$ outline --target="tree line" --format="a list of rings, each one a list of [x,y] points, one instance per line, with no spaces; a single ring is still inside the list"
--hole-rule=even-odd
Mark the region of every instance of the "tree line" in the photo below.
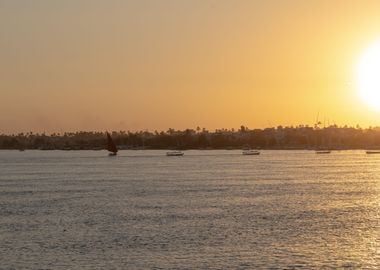
[[[363,129],[359,127],[339,127],[335,125],[323,128],[300,125],[295,127],[276,127],[261,129],[250,129],[242,125],[238,130],[230,129],[219,129],[211,132],[204,128],[177,130],[171,128],[166,131],[139,131],[135,132],[127,131],[117,131],[111,132],[111,136],[120,149],[236,149],[247,148],[272,149],[380,149],[380,128],[371,128]],[[71,150],[96,150],[105,149],[106,143],[106,132],[71,132],[47,134],[41,134],[29,132],[9,135],[0,134],[0,149],[12,149]]]

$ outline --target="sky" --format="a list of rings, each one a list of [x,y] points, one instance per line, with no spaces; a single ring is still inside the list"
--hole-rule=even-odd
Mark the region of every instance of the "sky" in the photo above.
[[[365,50],[380,38],[380,1],[276,0],[257,1],[253,0],[149,0],[124,1],[44,0],[0,0],[0,133],[84,131],[97,130],[160,130],[204,127],[211,130],[218,128],[236,128],[243,124],[253,129],[281,125],[314,124],[318,115],[321,122],[342,125],[380,126],[380,112],[372,109],[359,98],[356,79],[358,61]]]

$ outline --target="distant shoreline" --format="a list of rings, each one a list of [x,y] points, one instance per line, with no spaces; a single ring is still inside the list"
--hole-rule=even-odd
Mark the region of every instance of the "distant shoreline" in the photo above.
[[[274,150],[320,150],[324,149],[335,150],[380,150],[380,128],[373,128],[363,129],[359,128],[330,126],[325,128],[302,126],[295,127],[283,127],[259,129],[250,129],[243,126],[238,130],[221,129],[213,131],[209,131],[203,128],[180,130],[170,129],[166,131],[156,132],[145,131],[133,132],[126,131],[112,132],[111,136],[120,150],[140,150],[144,149],[159,150],[215,150],[219,149],[228,150],[251,149]],[[10,149],[21,150],[28,149],[73,151],[78,150],[101,150],[106,148],[106,133],[100,132],[81,132],[45,135],[47,134],[35,134],[30,132],[13,135],[0,135],[0,149]]]
[[[337,149],[329,148],[321,149],[299,148],[251,148],[255,150],[266,151],[316,151],[320,150],[341,151],[349,151],[360,150],[364,151],[373,150],[380,150],[380,148],[353,148]],[[146,148],[144,149],[117,149],[120,151],[140,151],[155,150],[168,151],[172,150],[191,151],[195,150],[200,151],[213,151],[217,150],[224,151],[231,151],[244,150],[244,148],[221,148],[199,149],[197,148],[187,149],[159,148]],[[21,151],[42,151],[42,152],[47,151],[63,151],[67,152],[86,151],[108,151],[105,149],[36,149],[30,148],[32,149],[22,149]],[[19,149],[10,149],[0,148],[0,151],[20,151]]]

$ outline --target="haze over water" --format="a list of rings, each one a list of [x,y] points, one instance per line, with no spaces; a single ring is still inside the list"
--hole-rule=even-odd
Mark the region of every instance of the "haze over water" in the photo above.
[[[333,152],[329,155],[317,155],[312,151],[261,151],[261,156],[242,156],[240,151],[195,151],[185,151],[185,157],[165,157],[163,151],[120,151],[117,157],[109,158],[104,151],[24,151],[0,151],[0,269],[146,269],[152,268],[173,269],[200,268],[221,269],[246,269],[343,268],[380,269],[380,155],[365,155],[364,151],[347,151]]]

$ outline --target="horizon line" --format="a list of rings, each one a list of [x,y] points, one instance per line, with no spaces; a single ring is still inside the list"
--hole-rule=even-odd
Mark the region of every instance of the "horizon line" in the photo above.
[[[154,133],[157,132],[166,132],[172,130],[175,132],[183,132],[187,130],[191,130],[200,132],[204,131],[211,132],[218,132],[222,131],[233,132],[238,132],[243,126],[247,131],[260,130],[270,129],[287,128],[310,128],[318,130],[318,129],[335,128],[349,128],[369,130],[370,129],[379,129],[380,126],[362,126],[358,124],[354,125],[349,125],[345,124],[343,125],[333,124],[327,125],[323,125],[320,123],[311,125],[307,124],[289,125],[281,125],[262,127],[255,127],[251,128],[245,125],[241,125],[237,128],[219,128],[209,129],[204,127],[198,126],[194,128],[189,128],[179,129],[168,127],[170,128],[160,130],[156,129],[141,129],[137,130],[121,129],[104,129],[100,130],[96,129],[92,130],[79,130],[53,131],[49,132],[43,131],[35,131],[31,130],[27,131],[11,132],[4,132],[0,131],[0,136],[15,136],[23,134],[34,134],[39,135],[43,134],[48,135],[56,134],[75,133],[90,133],[123,132],[137,133],[142,132]]]

